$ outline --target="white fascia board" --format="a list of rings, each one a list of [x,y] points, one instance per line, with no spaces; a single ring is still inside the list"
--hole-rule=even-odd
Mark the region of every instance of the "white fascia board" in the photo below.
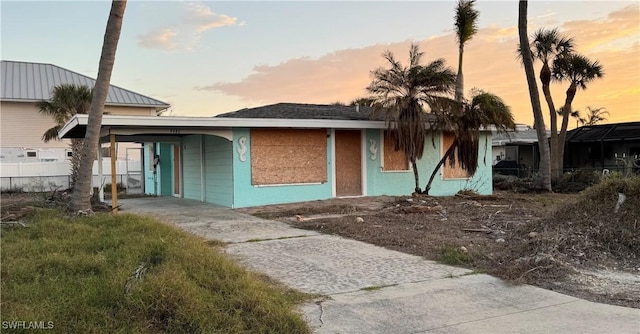
[[[58,134],[59,138],[64,138],[64,134],[65,134],[75,127],[79,125],[80,125],[80,120],[79,115],[77,115],[73,117],[59,130]],[[85,122],[83,125],[86,125],[86,119]]]
[[[266,119],[244,118],[224,118],[202,117],[169,117],[147,116],[134,116],[104,115],[102,121],[102,127],[133,127],[156,128],[188,128],[192,129],[219,128],[291,128],[327,128],[350,129],[381,129],[387,127],[383,121],[357,120],[329,120],[307,119]],[[88,122],[88,115],[76,115],[65,124],[59,132],[59,135],[62,139],[69,131],[78,126],[86,126]]]

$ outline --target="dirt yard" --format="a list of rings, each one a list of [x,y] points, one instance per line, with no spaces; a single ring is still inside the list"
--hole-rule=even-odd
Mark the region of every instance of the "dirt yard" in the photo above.
[[[293,204],[265,206],[239,210],[253,215],[287,222],[293,226],[346,237],[449,264],[458,265],[494,275],[518,283],[530,284],[597,302],[640,308],[640,256],[638,249],[627,256],[612,256],[594,245],[580,246],[573,243],[570,249],[557,250],[566,236],[544,224],[566,224],[571,236],[582,235],[581,231],[571,228],[572,222],[553,219],[559,209],[580,201],[579,195],[555,194],[519,194],[500,192],[491,196],[461,195],[450,197],[377,197],[334,199]],[[636,235],[640,229],[635,225]]]
[[[597,302],[640,308],[640,177],[632,181],[624,180],[613,180],[586,190],[579,195],[498,192],[490,196],[479,196],[471,194],[448,197],[376,197],[350,198],[248,208],[237,210],[265,218],[280,220],[297,227],[343,236],[448,264],[457,265],[494,275],[514,282],[534,285]],[[1,213],[0,225],[5,227],[25,226],[20,222],[38,207],[64,206],[69,202],[65,193],[23,194],[3,194],[0,201]],[[619,209],[616,204],[620,192],[627,192],[627,200]]]

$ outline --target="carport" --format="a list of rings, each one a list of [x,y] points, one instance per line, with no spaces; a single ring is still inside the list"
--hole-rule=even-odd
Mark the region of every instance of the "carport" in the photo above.
[[[143,181],[153,180],[153,186],[145,185],[148,194],[183,197],[183,168],[189,166],[183,166],[181,156],[186,153],[187,147],[183,139],[188,136],[198,137],[202,142],[199,149],[204,150],[204,141],[209,137],[216,137],[228,142],[230,147],[233,137],[231,128],[236,122],[229,120],[213,122],[213,118],[176,117],[126,116],[104,115],[100,133],[100,146],[109,142],[111,153],[111,183],[116,185],[116,164],[117,156],[115,152],[116,143],[129,142],[140,143],[144,144],[143,175]],[[88,115],[76,115],[59,131],[60,138],[84,138],[88,122]],[[205,186],[207,180],[204,166],[205,162],[203,152],[195,152],[196,163],[201,166],[198,175],[193,175],[202,186],[199,195],[190,194],[190,198],[202,201],[206,201]],[[101,180],[103,176],[102,165],[102,150],[98,148],[98,174]],[[117,187],[112,187],[112,199],[114,207],[117,206]],[[101,186],[99,197],[104,202],[104,194]]]

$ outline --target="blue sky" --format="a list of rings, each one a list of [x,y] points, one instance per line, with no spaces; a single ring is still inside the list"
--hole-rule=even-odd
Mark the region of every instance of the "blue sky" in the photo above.
[[[399,59],[404,60],[409,41],[420,42],[428,60],[444,56],[455,70],[455,50],[452,32],[455,1],[370,2],[366,1],[344,2],[333,1],[311,2],[228,2],[128,1],[112,79],[113,84],[171,103],[174,115],[205,116],[275,102],[331,103],[338,100],[345,101],[364,94],[368,72],[383,63],[377,60],[386,47],[396,52]],[[1,1],[1,59],[51,63],[95,78],[110,1]],[[637,2],[555,1],[529,1],[530,33],[538,27],[559,26],[572,33],[584,32],[586,36],[575,36],[578,42],[590,46],[583,52],[601,57],[605,68],[617,58],[636,55],[640,36],[640,12]],[[514,32],[517,21],[517,1],[480,1],[475,5],[480,12],[479,25],[481,32],[465,56],[466,87],[476,87],[472,80],[486,87],[502,90],[517,84],[526,88],[522,71],[516,68]],[[517,93],[503,92],[505,100],[515,108],[518,122],[531,123],[530,113]],[[580,28],[579,23],[593,30],[593,22],[618,29],[622,22],[628,26],[627,30],[603,41],[601,30],[589,31]],[[496,76],[495,82],[482,70],[508,61],[514,80]],[[602,100],[580,101],[590,95],[578,93],[576,108],[582,109],[591,102],[617,106],[608,100],[617,93],[604,91]],[[631,84],[638,83],[625,96],[640,92],[640,73],[632,73],[638,66],[637,56],[632,71]],[[624,121],[640,119],[640,115],[627,111],[611,118]],[[559,85],[556,93],[559,105],[563,97],[563,88]],[[623,19],[611,14],[617,11],[624,14]],[[615,55],[609,54],[614,49],[620,51]],[[478,63],[479,54],[486,58]]]

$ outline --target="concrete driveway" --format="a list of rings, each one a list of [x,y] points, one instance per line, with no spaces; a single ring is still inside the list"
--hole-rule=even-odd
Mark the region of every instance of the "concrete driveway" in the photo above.
[[[124,212],[149,214],[199,236],[228,242],[226,252],[252,270],[263,273],[303,292],[316,293],[326,296],[301,306],[301,311],[316,333],[640,333],[640,309],[627,308],[590,302],[528,285],[513,286],[488,275],[474,273],[466,269],[443,265],[415,256],[340,237],[293,228],[284,223],[260,219],[225,208],[190,200],[166,198],[124,199],[120,201]]]

